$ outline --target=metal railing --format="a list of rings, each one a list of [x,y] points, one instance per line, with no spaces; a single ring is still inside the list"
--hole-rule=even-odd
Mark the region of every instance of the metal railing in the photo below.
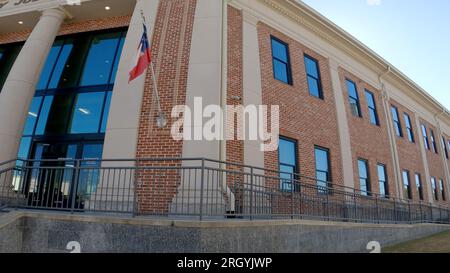
[[[154,158],[150,159],[116,160],[72,160],[12,160],[0,164],[0,207],[58,210],[68,212],[124,214],[169,217],[195,217],[201,220],[206,218],[278,219],[307,219],[375,223],[437,223],[450,224],[450,208],[428,203],[382,197],[376,194],[334,184],[330,188],[317,185],[331,185],[330,183],[299,175],[238,164],[202,158]]]

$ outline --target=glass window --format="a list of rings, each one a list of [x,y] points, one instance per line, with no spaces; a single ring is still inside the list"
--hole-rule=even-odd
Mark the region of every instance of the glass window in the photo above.
[[[273,63],[274,75],[275,79],[279,80],[288,84],[292,84],[291,67],[290,68],[289,52],[288,45],[277,39],[272,37],[271,41],[272,47],[272,53]]]
[[[36,124],[37,119],[39,114],[39,110],[41,105],[42,99],[42,97],[34,97],[31,103],[28,113],[23,133],[24,136],[33,134]]]
[[[378,164],[377,168],[378,172],[378,174],[380,193],[381,197],[388,198],[389,196],[389,190],[387,177],[386,170],[386,166],[382,164]]]
[[[61,87],[76,87],[75,80],[71,80],[72,84],[68,84],[70,78],[75,79],[77,76],[72,68],[74,67],[74,63],[69,63],[69,59],[72,54],[72,49],[73,51],[74,46],[71,40],[66,40],[59,54],[57,62],[55,63],[48,87],[49,89],[53,89]],[[79,62],[81,61],[81,57],[78,61]],[[71,74],[71,77],[66,76]],[[63,73],[66,75],[63,77]]]
[[[405,170],[402,172],[403,178],[403,194],[404,198],[412,199],[412,196],[409,172],[410,171]]]
[[[35,134],[38,135],[43,135],[45,132],[45,130],[47,123],[49,115],[53,100],[53,96],[46,96],[42,105],[41,111],[40,111],[38,123],[37,125]]]
[[[42,90],[47,89],[48,84],[51,76],[52,75],[54,66],[58,59],[61,49],[63,45],[63,41],[56,41],[50,50],[49,54],[42,70],[41,73],[40,79],[37,85],[37,90]]]
[[[391,106],[391,111],[394,124],[393,123],[394,127],[397,137],[403,137],[403,134],[401,124],[399,117],[398,111],[397,107],[393,106]]]
[[[433,152],[437,154],[438,152],[436,143],[433,130],[431,128],[430,131],[430,135],[433,151]]]
[[[359,173],[360,187],[361,194],[367,196],[371,195],[370,180],[369,178],[368,163],[366,160],[360,159],[358,162]]]
[[[420,174],[416,173],[415,176],[415,180],[417,193],[419,197],[420,200],[424,200],[423,195],[423,190],[421,178]]]
[[[442,179],[441,178],[439,182],[440,186],[440,190],[443,202],[444,200],[445,202],[446,198],[444,183],[444,180]]]
[[[446,145],[446,141],[444,137],[442,137],[442,146],[444,150],[444,152],[446,159],[449,159],[449,155],[448,150]]]
[[[349,100],[351,112],[353,115],[354,116],[358,117],[362,117],[360,107],[359,97],[358,95],[356,86],[354,82],[350,80],[347,79],[346,81],[347,89],[349,97]]]
[[[80,86],[88,86],[108,84],[110,81],[110,77],[114,63],[117,49],[119,42],[120,37],[120,33],[108,33],[94,36],[92,40],[89,52],[82,73]]]
[[[423,137],[424,139],[424,144],[426,149],[429,150],[430,150],[430,147],[428,139],[427,130],[425,126],[423,125],[421,125]]]
[[[19,148],[18,157],[20,159],[28,159],[28,157],[30,150],[32,138],[30,137],[23,137],[20,144]]]
[[[308,87],[310,95],[314,96],[318,98],[323,99],[323,93],[321,84],[320,73],[318,62],[318,61],[311,57],[307,55],[304,55],[304,59],[307,77]]]
[[[281,182],[280,186],[281,190],[290,191],[294,188],[292,186],[294,177],[297,172],[297,143],[295,140],[291,140],[286,138],[280,138],[279,147],[279,167],[281,174],[280,173]]]
[[[105,92],[96,92],[94,93],[84,93],[78,94],[76,100],[72,116],[72,120],[70,124],[70,128],[69,132],[73,134],[98,133],[99,129],[103,105],[105,96]]]
[[[366,99],[368,104],[368,108],[370,117],[370,122],[375,125],[379,125],[379,120],[376,106],[374,94],[371,92],[367,90],[365,90]]]
[[[103,112],[103,114],[101,128],[100,132],[103,133],[107,132],[106,131],[107,124],[109,113],[110,106],[112,94],[112,92],[107,92],[107,95]]]
[[[122,37],[120,40],[119,47],[117,52],[118,52],[116,56],[115,61],[113,68],[112,74],[111,75],[110,84],[114,84],[120,59],[121,57],[121,52],[122,52],[125,40],[125,38],[123,34]]]
[[[404,113],[404,116],[406,128],[408,140],[412,143],[414,143],[415,142],[414,135],[411,122],[410,116],[406,113]]]
[[[433,190],[435,200],[438,201],[439,199],[438,188],[437,190],[436,179],[433,177],[431,177],[432,190]]]
[[[319,193],[323,194],[327,194],[329,193],[329,189],[332,185],[331,184],[330,167],[329,150],[325,148],[317,147],[315,149],[315,156],[316,174],[317,184]]]

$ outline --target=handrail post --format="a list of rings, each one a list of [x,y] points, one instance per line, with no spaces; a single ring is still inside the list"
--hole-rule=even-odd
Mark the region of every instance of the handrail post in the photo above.
[[[379,197],[375,196],[376,209],[376,213],[377,223],[380,224],[379,208],[378,203],[378,198]]]
[[[356,193],[356,189],[353,189],[353,195],[354,209],[355,215],[354,213],[354,218],[355,222],[358,222],[357,209]]]
[[[396,223],[397,225],[398,221],[396,207],[396,200],[394,197],[394,223]]]
[[[433,223],[434,222],[433,213],[433,206],[431,202],[430,205],[430,212],[431,218],[430,223]]]
[[[409,219],[409,223],[412,224],[412,217],[411,212],[412,214],[411,209],[411,203],[409,199],[408,202],[408,207]]]
[[[133,193],[134,197],[133,198],[133,208],[132,217],[135,218],[138,212],[138,200],[137,196],[138,184],[138,172],[140,164],[139,158],[138,160],[137,158],[136,162],[134,174],[134,179],[133,183],[134,189]]]
[[[422,202],[420,200],[419,204],[420,216],[421,223],[425,222],[423,220]]]
[[[292,173],[291,178],[291,219],[294,219],[294,198],[295,184],[294,177],[295,177]]]
[[[75,160],[75,164],[74,169],[75,167],[75,173],[73,183],[73,187],[71,195],[72,195],[71,206],[71,214],[75,213],[74,212],[77,195],[79,180],[80,164],[80,160]]]
[[[250,172],[250,213],[250,220],[253,220],[253,205],[254,185],[254,171],[253,167],[251,167]],[[244,192],[245,194],[245,190],[244,188]],[[244,185],[245,187],[245,182]]]
[[[442,221],[442,209],[441,205],[438,205],[439,209],[439,223],[443,222]]]
[[[203,219],[203,204],[204,192],[203,194],[204,188],[204,183],[205,165],[205,158],[202,158],[201,165],[201,182],[200,201],[199,214],[199,218],[201,222]]]

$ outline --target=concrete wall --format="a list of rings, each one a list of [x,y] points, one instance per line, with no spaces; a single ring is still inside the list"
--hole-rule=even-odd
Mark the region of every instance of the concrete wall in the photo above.
[[[249,253],[296,253],[358,252],[367,252],[366,246],[369,241],[379,241],[383,247],[396,243],[417,238],[450,229],[450,226],[425,224],[417,225],[378,225],[291,220],[287,221],[237,221],[221,222],[176,221],[104,217],[97,217],[39,213],[25,213],[17,212],[0,218],[0,252],[68,252],[65,247],[69,241],[78,241],[81,245],[81,252],[120,252],[133,253],[137,252],[164,253],[202,252]],[[5,224],[6,216],[9,222]]]

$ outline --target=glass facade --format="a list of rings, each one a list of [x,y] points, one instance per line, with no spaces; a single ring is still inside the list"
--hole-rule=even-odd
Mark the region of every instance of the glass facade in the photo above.
[[[126,30],[114,30],[91,33],[85,33],[57,38],[49,53],[47,60],[43,67],[37,87],[36,93],[29,110],[19,154],[19,158],[33,158],[38,157],[36,147],[37,143],[53,145],[53,143],[65,142],[76,143],[88,140],[102,143],[104,138],[112,91],[119,61],[124,42]]]

